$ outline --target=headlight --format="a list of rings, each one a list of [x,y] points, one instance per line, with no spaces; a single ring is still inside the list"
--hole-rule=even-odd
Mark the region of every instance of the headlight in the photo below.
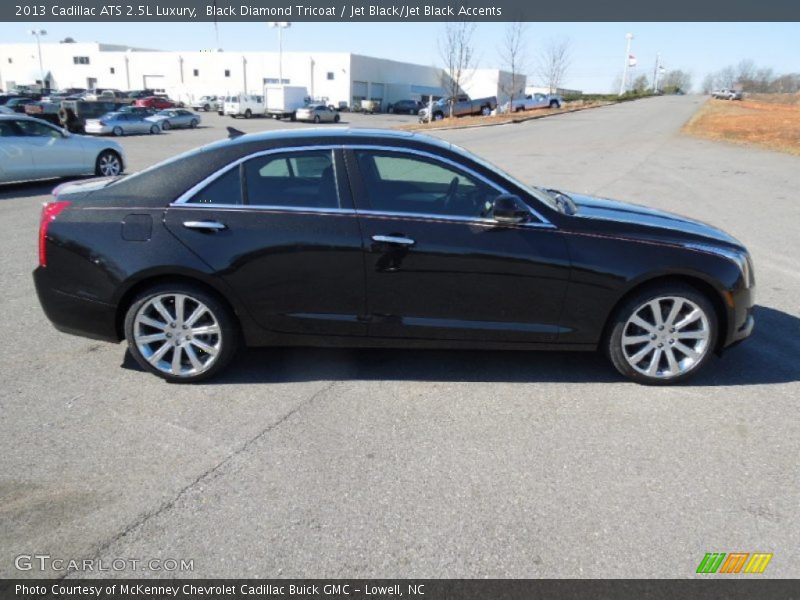
[[[692,243],[685,245],[689,248],[718,255],[728,259],[736,264],[739,268],[747,289],[755,285],[752,261],[749,255],[746,251],[738,251],[733,249],[703,244]]]

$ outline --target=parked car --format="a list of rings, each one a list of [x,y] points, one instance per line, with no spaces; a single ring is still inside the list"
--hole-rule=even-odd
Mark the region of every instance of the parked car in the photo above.
[[[201,119],[200,115],[191,111],[183,109],[170,109],[160,111],[151,116],[146,117],[147,121],[158,124],[162,130],[168,130],[174,128],[196,128],[199,124]]]
[[[145,89],[143,90],[133,90],[126,93],[127,98],[134,100],[150,97],[155,95],[155,91],[152,89]]]
[[[371,114],[377,113],[381,112],[381,100],[371,99],[365,99],[360,101],[359,108],[360,112]]]
[[[50,96],[51,100],[34,102],[29,103],[24,106],[24,114],[47,121],[57,126],[61,126],[59,111],[61,107],[61,103],[58,99],[52,100],[53,96]]]
[[[85,126],[85,130],[86,134],[123,136],[123,135],[149,133],[150,134],[158,134],[161,130],[159,123],[151,122],[148,117],[140,114],[117,112],[112,112],[104,115],[98,119],[87,119]]]
[[[406,113],[416,115],[423,106],[421,102],[413,100],[401,100],[388,104],[387,108],[387,112],[392,113]]]
[[[58,113],[60,123],[71,132],[76,133],[83,133],[87,119],[97,119],[110,112],[116,112],[124,109],[130,105],[126,103],[121,103],[110,101],[65,100],[61,102],[61,106]]]
[[[288,130],[246,135],[232,130],[233,139],[217,142],[116,181],[58,188],[41,213],[39,266],[33,273],[38,296],[48,318],[62,331],[115,342],[125,337],[132,356],[145,370],[172,382],[195,382],[217,375],[230,363],[239,346],[341,344],[356,346],[443,347],[604,351],[621,374],[644,384],[678,383],[701,370],[714,354],[748,337],[753,329],[754,277],[749,253],[739,241],[709,225],[642,206],[527,186],[479,158],[444,141],[416,134],[376,130],[310,130]]]
[[[192,102],[191,107],[195,110],[202,110],[206,112],[213,110],[218,110],[220,102],[218,96],[213,95],[209,96],[201,96],[197,101]]]
[[[489,116],[497,106],[497,101],[496,97],[489,97],[472,100],[467,96],[463,95],[456,98],[443,98],[433,103],[431,107],[424,107],[418,112],[420,122],[424,122],[431,119],[438,120],[448,117],[452,114],[455,117],[459,117],[473,115],[480,115]]]
[[[153,108],[142,107],[131,105],[124,105],[114,112],[126,113],[140,115],[144,117],[148,117],[154,115],[159,111]]]
[[[262,95],[240,94],[226,96],[224,100],[224,114],[234,118],[243,117],[248,119],[254,116],[261,116],[265,113],[264,99]]]
[[[721,89],[712,91],[712,97],[717,99],[732,100],[743,100],[743,93],[741,90],[737,90],[726,88]]]
[[[175,102],[167,98],[156,96],[147,96],[149,97],[140,98],[134,101],[134,105],[139,107],[154,108],[160,110],[174,108],[178,105]]]
[[[341,120],[338,112],[326,105],[322,104],[316,105],[309,105],[297,110],[295,116],[296,120],[318,123],[325,122],[337,123]]]
[[[0,105],[0,114],[16,114],[16,111],[13,110],[4,105]]]
[[[35,118],[19,115],[0,114],[0,182],[4,183],[40,179],[83,175],[112,176],[122,174],[124,167],[124,152],[118,144],[109,140],[100,140],[73,134],[51,124]]]
[[[8,100],[4,105],[18,113],[25,113],[25,105],[35,103],[37,101],[33,99],[28,97],[16,97]]]
[[[518,112],[537,109],[548,108],[553,109],[560,108],[563,103],[563,99],[560,95],[552,94],[535,93],[523,96],[524,98],[515,99],[511,102],[505,103],[503,112]]]
[[[82,96],[82,99],[88,101],[104,101],[121,102],[129,100],[127,94],[115,89],[94,89],[86,91]]]

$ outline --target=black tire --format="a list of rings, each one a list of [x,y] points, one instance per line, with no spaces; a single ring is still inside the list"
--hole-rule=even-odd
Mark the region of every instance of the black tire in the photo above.
[[[491,108],[488,106],[483,106],[481,109],[481,115],[484,116],[489,116],[491,113]]]
[[[210,110],[210,105],[206,104],[203,106],[203,110],[206,112],[209,112]]]
[[[115,176],[121,174],[124,168],[122,159],[118,153],[112,150],[103,150],[98,156],[95,163],[95,175],[101,177]],[[114,173],[108,169],[113,167],[114,163],[118,166]]]
[[[250,109],[246,109],[244,116],[245,119],[250,119],[252,115],[252,113]]]
[[[624,376],[638,383],[649,385],[668,385],[682,382],[698,373],[712,358],[717,343],[719,328],[717,314],[709,298],[694,287],[680,282],[669,282],[645,286],[631,295],[616,311],[611,317],[604,342],[605,351],[615,368]],[[651,376],[641,372],[632,366],[626,358],[623,350],[622,337],[629,318],[647,303],[658,298],[675,297],[687,300],[697,306],[707,318],[709,334],[700,358],[684,372],[670,376]],[[664,330],[661,344],[665,346],[671,343],[669,331]],[[666,362],[666,354],[662,354],[659,364]],[[643,336],[650,336],[648,332],[642,331]],[[643,358],[652,357],[648,352]],[[638,346],[633,346],[635,352]]]
[[[161,124],[161,129],[165,131],[166,131],[171,129],[171,125],[169,121],[168,120],[164,120]]]
[[[319,124],[321,120],[319,116],[320,115],[315,115],[315,116],[313,120],[314,123]]]
[[[198,122],[196,119],[192,119],[190,123],[190,128],[193,129],[197,127],[198,126]]]
[[[440,112],[436,112],[433,116],[433,120],[438,121],[443,120],[444,118],[444,114]]]
[[[340,117],[338,114],[334,116],[334,123],[339,123],[340,121]]]
[[[549,108],[553,109],[556,108],[560,108],[560,105],[558,101],[553,100],[553,101],[550,102],[549,107]]]
[[[126,312],[124,330],[129,350],[136,361],[145,370],[172,383],[194,383],[212,378],[226,368],[234,357],[241,344],[241,336],[238,322],[229,307],[215,295],[198,286],[185,283],[165,284],[157,285],[137,295]],[[174,375],[158,369],[145,358],[134,339],[134,329],[136,317],[140,309],[153,298],[165,294],[183,294],[191,299],[200,301],[210,310],[219,325],[221,341],[219,351],[212,365],[206,370],[198,374]],[[168,356],[175,351],[171,349],[166,352]]]
[[[112,133],[113,135],[118,137],[124,135],[124,131],[121,127],[117,126],[112,129]]]
[[[160,128],[155,124],[153,124],[150,129],[150,134],[152,134],[154,135],[159,133],[160,132]]]

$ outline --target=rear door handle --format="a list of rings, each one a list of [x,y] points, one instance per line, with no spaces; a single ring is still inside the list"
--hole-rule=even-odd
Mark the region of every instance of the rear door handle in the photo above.
[[[218,231],[226,229],[226,225],[217,221],[183,221],[183,226],[187,228],[194,229],[212,231]]]
[[[410,246],[415,244],[414,240],[410,238],[400,236],[382,235],[374,235],[371,239],[376,242],[383,243],[400,245],[405,246]]]

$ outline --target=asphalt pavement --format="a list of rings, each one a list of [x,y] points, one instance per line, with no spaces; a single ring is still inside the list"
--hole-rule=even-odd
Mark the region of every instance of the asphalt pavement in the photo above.
[[[0,187],[0,335],[0,577],[34,577],[42,573],[14,569],[15,556],[38,553],[66,559],[192,559],[193,572],[111,570],[101,576],[290,577],[691,577],[706,552],[773,552],[765,577],[791,577],[800,573],[799,489],[800,401],[800,207],[800,157],[686,137],[678,131],[703,99],[687,96],[649,99],[513,125],[439,132],[440,136],[468,148],[528,182],[650,205],[716,224],[743,241],[755,257],[758,311],[754,337],[714,362],[690,384],[667,388],[642,387],[624,380],[595,354],[384,350],[263,349],[244,351],[228,374],[206,385],[173,386],[141,371],[120,346],[59,334],[41,313],[32,284],[39,210],[53,183]],[[202,129],[123,139],[132,170],[200,144],[223,137],[230,121],[211,114]],[[352,125],[389,125],[414,120],[408,116],[354,116],[344,119]],[[305,125],[240,119],[234,125],[246,130]]]

